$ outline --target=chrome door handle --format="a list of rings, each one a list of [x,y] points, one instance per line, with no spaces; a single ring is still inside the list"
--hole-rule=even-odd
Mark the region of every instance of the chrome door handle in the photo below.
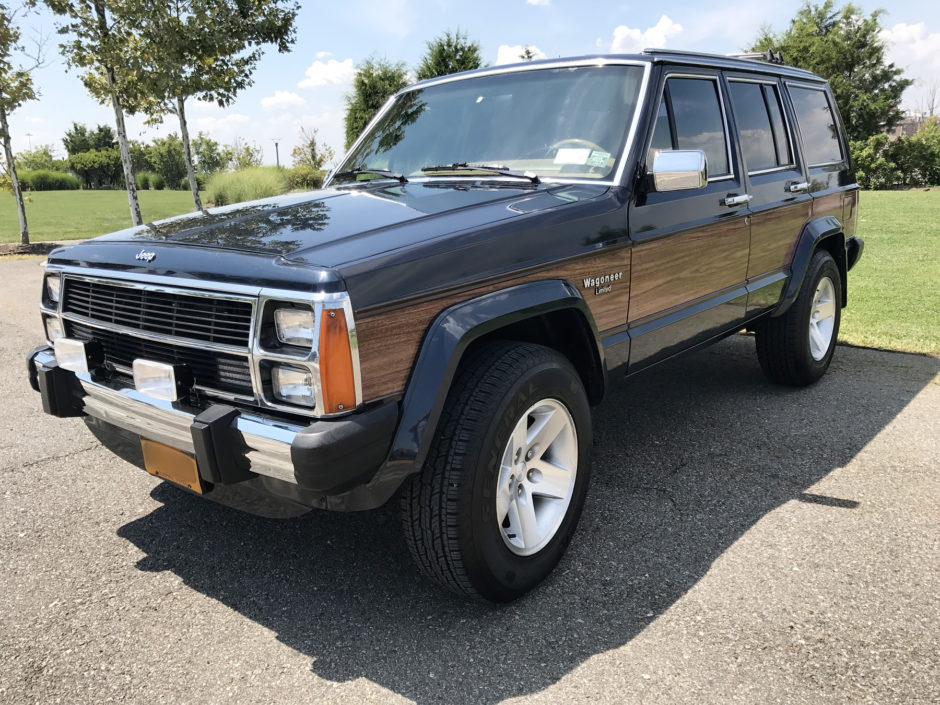
[[[752,196],[748,194],[742,194],[740,195],[731,195],[724,198],[723,205],[729,207],[747,205],[752,200]]]
[[[807,182],[796,182],[788,185],[786,190],[791,193],[797,193],[807,191],[811,185]]]

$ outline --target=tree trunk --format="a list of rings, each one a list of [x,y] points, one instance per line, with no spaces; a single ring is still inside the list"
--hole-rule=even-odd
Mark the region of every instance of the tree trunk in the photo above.
[[[24,201],[18,180],[8,124],[6,109],[0,104],[0,138],[2,136],[3,148],[12,185],[14,198],[16,202],[20,229],[20,241],[22,245],[29,245],[29,234]]]
[[[132,223],[136,226],[142,225],[143,221],[140,210],[124,117],[122,103],[117,91],[115,72],[113,66],[104,66],[109,88],[111,101],[115,116],[116,129],[126,184],[128,200]],[[100,31],[103,37],[109,34],[104,0],[97,0],[94,4]]]
[[[198,210],[203,211],[203,205],[199,193],[198,184],[193,163],[190,141],[185,110],[185,100],[181,97],[177,97],[177,114],[179,119],[181,131],[181,136],[184,153],[184,157],[191,189],[195,206]]]

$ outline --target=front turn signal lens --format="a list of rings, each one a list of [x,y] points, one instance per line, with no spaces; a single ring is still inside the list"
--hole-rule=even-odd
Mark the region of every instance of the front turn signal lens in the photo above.
[[[356,405],[356,388],[350,338],[344,309],[324,309],[321,315],[319,349],[319,364],[321,380],[322,409],[324,413],[336,413],[353,409]]]

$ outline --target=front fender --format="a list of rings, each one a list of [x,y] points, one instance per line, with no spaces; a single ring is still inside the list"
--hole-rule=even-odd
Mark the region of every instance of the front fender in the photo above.
[[[401,405],[400,420],[386,461],[369,484],[368,491],[373,498],[372,505],[377,505],[382,497],[391,496],[405,478],[420,469],[427,454],[455,374],[467,348],[481,337],[526,319],[566,309],[577,310],[589,325],[598,356],[596,360],[600,370],[604,370],[603,347],[592,315],[585,301],[571,284],[562,280],[544,280],[511,287],[456,304],[440,313],[430,325],[416,359]]]

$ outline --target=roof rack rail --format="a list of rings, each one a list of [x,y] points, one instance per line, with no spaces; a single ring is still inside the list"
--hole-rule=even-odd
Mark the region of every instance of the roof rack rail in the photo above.
[[[727,54],[727,57],[732,58],[751,60],[758,60],[773,64],[784,65],[784,61],[781,53],[770,50],[762,52],[757,52],[737,53]]]

